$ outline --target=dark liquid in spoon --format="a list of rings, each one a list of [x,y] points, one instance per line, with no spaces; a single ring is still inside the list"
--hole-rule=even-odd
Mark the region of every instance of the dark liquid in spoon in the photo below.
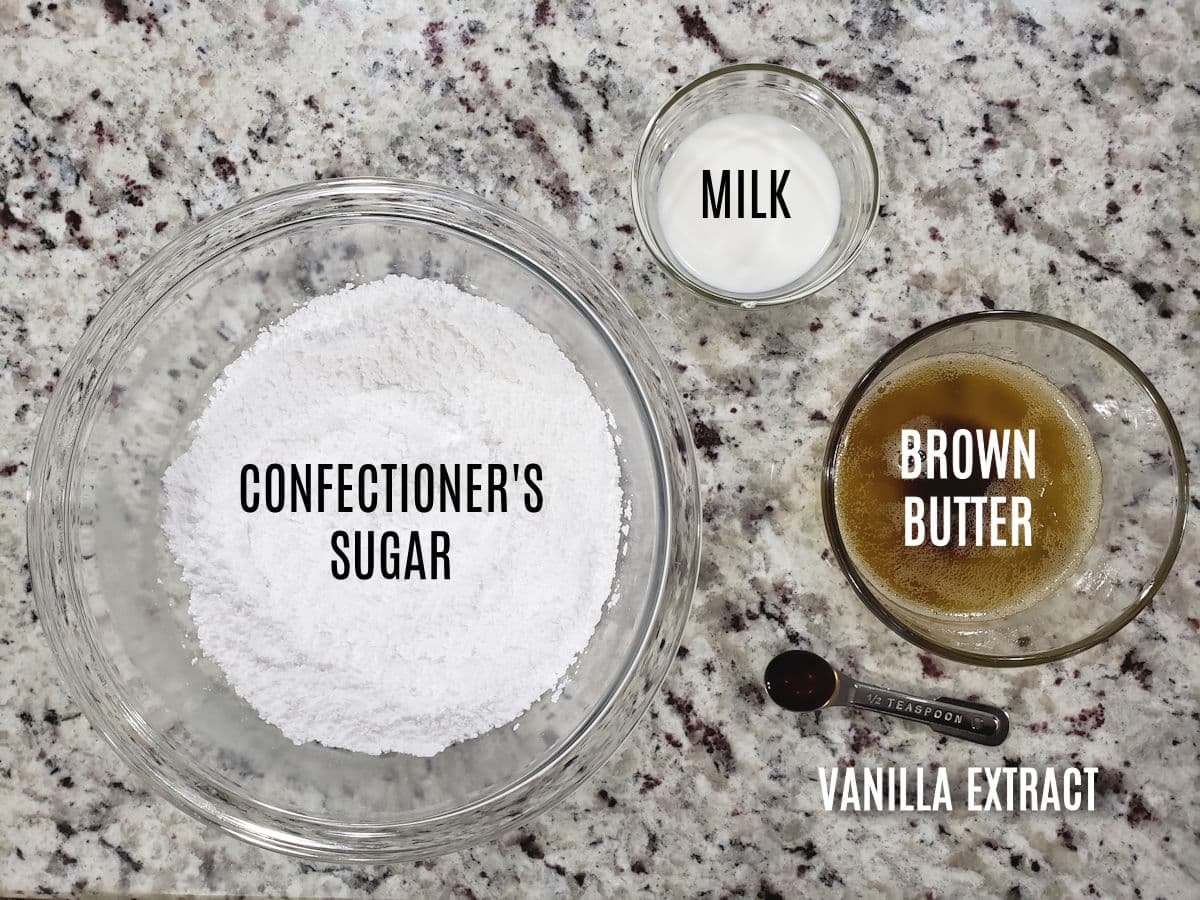
[[[768,694],[775,703],[789,711],[813,711],[822,707],[832,699],[837,689],[837,676],[835,670],[822,658],[814,653],[798,650],[791,650],[778,655],[766,667],[764,679]]]

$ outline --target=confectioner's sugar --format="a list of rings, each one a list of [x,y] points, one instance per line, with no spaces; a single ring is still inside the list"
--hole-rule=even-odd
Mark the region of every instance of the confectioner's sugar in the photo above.
[[[607,416],[583,378],[552,338],[509,309],[438,281],[393,276],[315,299],[262,334],[220,377],[192,431],[190,446],[166,472],[164,528],[190,592],[190,609],[203,651],[220,665],[233,689],[289,738],[371,753],[397,751],[426,756],[511,721],[557,684],[587,644],[612,589],[623,518],[619,466]],[[540,464],[543,505],[535,514],[512,500],[506,512],[352,513],[301,511],[245,513],[240,504],[240,470],[245,463],[467,463]],[[330,573],[330,534],[337,529],[443,530],[452,537],[450,580],[335,580]]]

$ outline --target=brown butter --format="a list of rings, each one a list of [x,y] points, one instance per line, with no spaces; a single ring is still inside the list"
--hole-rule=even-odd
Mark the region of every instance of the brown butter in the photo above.
[[[846,546],[858,566],[893,600],[925,614],[996,617],[1042,600],[1075,571],[1094,538],[1101,499],[1101,469],[1090,433],[1076,404],[1040,374],[1024,366],[982,354],[953,353],[915,361],[888,376],[864,397],[843,434],[835,476],[835,505]],[[1036,431],[1036,476],[1002,480],[979,477],[978,455],[970,477],[901,479],[899,464],[900,433],[904,428],[945,430],[948,439],[959,429]],[[933,546],[905,547],[904,496],[938,497],[979,495],[1022,496],[1030,498],[1032,539],[1029,546]],[[1014,472],[1011,441],[1007,474]]]

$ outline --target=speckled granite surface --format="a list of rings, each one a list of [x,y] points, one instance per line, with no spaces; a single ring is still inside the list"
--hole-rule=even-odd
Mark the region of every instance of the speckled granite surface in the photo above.
[[[978,3],[961,12],[940,4],[730,2],[706,7],[550,0],[469,8],[431,4],[399,15],[386,3],[7,2],[0,9],[0,422],[0,893],[168,892],[322,895],[658,894],[747,897],[897,893],[937,896],[1195,896],[1200,873],[1197,694],[1200,675],[1200,552],[1189,537],[1171,580],[1148,611],[1109,644],[1045,669],[988,673],[922,657],[863,612],[827,558],[816,490],[819,458],[837,402],[867,361],[921,324],[980,307],[1021,307],[1067,316],[1111,339],[1146,369],[1176,413],[1194,466],[1197,455],[1200,163],[1200,13],[1194,3]],[[34,433],[62,362],[105,296],[158,244],[196,220],[253,193],[313,178],[365,172],[441,181],[501,201],[578,244],[621,287],[674,367],[696,432],[708,524],[702,582],[679,660],[658,700],[616,757],[561,807],[501,841],[423,864],[361,869],[305,865],[254,850],[199,825],[143,790],[71,704],[35,620],[25,564],[24,497]],[[883,217],[857,266],[819,300],[771,314],[730,314],[674,294],[639,244],[625,192],[639,127],[674,87],[726,60],[774,60],[823,76],[866,117],[886,167]],[[832,814],[818,811],[817,764],[939,764],[958,772],[1006,759],[1034,765],[1099,765],[1103,794],[1092,814]],[[923,729],[838,712],[798,722],[763,704],[757,673],[789,640],[827,652],[879,680],[931,691],[981,694],[1012,709],[1015,731],[1001,752],[940,741]]]

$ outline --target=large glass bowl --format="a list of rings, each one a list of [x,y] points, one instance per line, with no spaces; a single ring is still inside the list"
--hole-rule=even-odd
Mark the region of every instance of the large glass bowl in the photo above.
[[[186,811],[256,845],[315,859],[374,862],[422,858],[470,845],[512,827],[561,799],[607,759],[645,710],[674,657],[695,584],[699,551],[698,493],[689,430],[668,372],[631,310],[597,270],[542,231],[494,204],[435,186],[379,179],[347,179],[303,185],[250,200],[213,217],[169,244],[131,276],[91,324],[58,382],[36,444],[28,508],[31,570],[38,611],[60,667],[79,706],[125,761],[164,796]],[[510,307],[554,338],[613,416],[630,518],[611,601],[559,700],[544,697],[519,719],[520,729],[500,728],[426,759],[397,754],[373,756],[310,744],[295,746],[234,693],[218,668],[199,651],[185,587],[160,530],[163,471],[186,445],[188,428],[221,370],[299,301],[392,273],[437,278]]]
[[[1150,601],[1166,579],[1178,553],[1187,512],[1187,464],[1178,430],[1164,401],[1141,369],[1111,344],[1077,325],[1045,315],[1018,311],[976,312],[938,322],[908,337],[876,361],[853,388],[836,418],[826,451],[821,503],[833,552],[855,591],[869,609],[895,632],[916,645],[961,662],[990,666],[1020,666],[1047,662],[1070,656],[1104,641],[1130,622]],[[838,513],[836,482],[848,424],[864,398],[884,385],[891,374],[917,360],[949,353],[983,354],[1023,365],[1043,375],[1077,405],[1098,454],[1102,472],[1102,495],[1097,530],[1081,563],[1049,596],[1011,614],[995,618],[943,618],[921,613],[894,597],[865,570],[846,543]]]

